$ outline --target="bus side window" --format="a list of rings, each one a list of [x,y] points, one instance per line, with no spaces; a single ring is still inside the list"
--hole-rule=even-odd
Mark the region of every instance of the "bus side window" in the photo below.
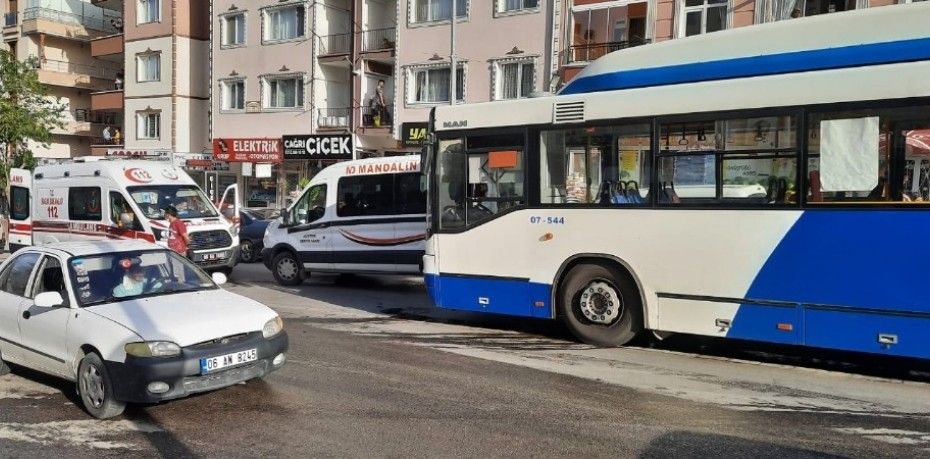
[[[858,112],[833,113],[812,117],[808,130],[808,154],[807,203],[858,203],[885,202],[892,200],[889,177],[891,162],[891,142],[881,140],[890,138],[890,131],[877,113]],[[908,190],[904,190],[905,201],[909,197]],[[907,185],[909,177],[905,174],[904,180]]]

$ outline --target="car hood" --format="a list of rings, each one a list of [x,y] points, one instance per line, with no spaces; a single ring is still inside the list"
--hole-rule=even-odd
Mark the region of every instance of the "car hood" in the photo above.
[[[92,306],[87,310],[125,326],[147,341],[171,341],[183,347],[227,336],[250,332],[260,331],[266,322],[277,315],[273,310],[253,300],[219,289],[194,292],[171,294]]]

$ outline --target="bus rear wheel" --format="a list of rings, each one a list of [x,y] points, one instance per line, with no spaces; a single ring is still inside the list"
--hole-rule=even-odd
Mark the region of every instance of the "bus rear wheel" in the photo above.
[[[636,284],[628,273],[600,264],[582,264],[572,267],[564,278],[559,293],[559,312],[563,321],[572,333],[580,340],[589,344],[608,347],[622,346],[633,340],[643,328],[642,303]]]

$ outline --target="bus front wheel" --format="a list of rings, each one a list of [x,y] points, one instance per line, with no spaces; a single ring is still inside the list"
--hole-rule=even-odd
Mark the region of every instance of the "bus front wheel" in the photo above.
[[[599,346],[613,347],[625,345],[634,339],[643,328],[642,303],[636,284],[628,273],[600,264],[580,264],[570,269],[562,283],[559,300],[559,313],[564,323],[577,338],[586,343]]]

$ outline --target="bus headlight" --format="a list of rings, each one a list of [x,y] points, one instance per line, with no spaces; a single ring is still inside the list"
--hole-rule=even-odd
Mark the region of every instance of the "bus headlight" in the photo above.
[[[270,338],[280,333],[283,329],[283,321],[280,316],[276,316],[275,318],[268,321],[264,326],[262,330],[263,336],[265,339]]]
[[[164,341],[153,341],[149,342],[135,342],[126,344],[124,348],[127,355],[138,357],[167,357],[179,355],[181,351],[180,347],[175,343]]]

